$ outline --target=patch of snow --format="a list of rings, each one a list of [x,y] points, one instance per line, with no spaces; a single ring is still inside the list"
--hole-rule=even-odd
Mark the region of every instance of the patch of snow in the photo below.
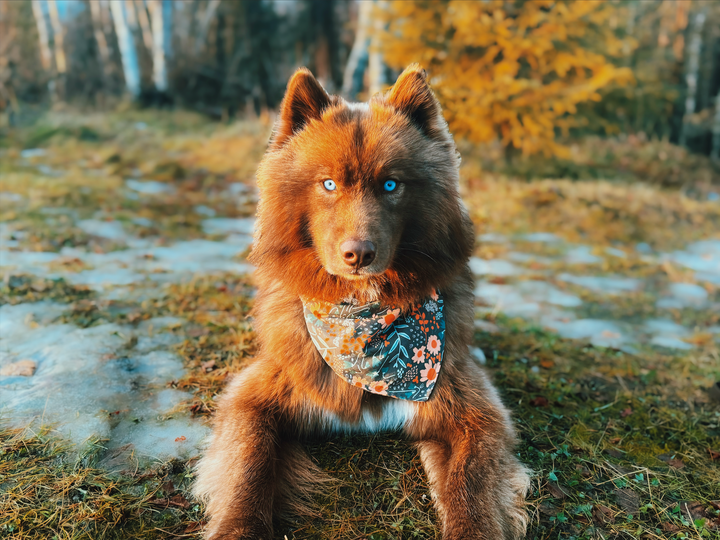
[[[707,303],[708,297],[707,291],[702,287],[698,285],[690,283],[672,283],[669,288],[670,296],[659,299],[656,304],[658,308],[673,309],[681,309],[685,307],[702,307]]]
[[[653,337],[650,341],[651,344],[667,348],[686,350],[692,349],[694,347],[692,345],[679,339],[675,337],[667,336],[662,336],[658,335]]]
[[[619,348],[628,343],[628,336],[623,332],[618,323],[613,321],[593,319],[580,319],[565,323],[557,322],[552,326],[562,337],[572,339],[587,339],[595,346]]]
[[[617,276],[579,276],[566,273],[562,273],[557,277],[561,281],[577,285],[595,291],[608,294],[616,294],[638,290],[641,284],[639,280],[631,278],[624,278]]]
[[[589,246],[580,245],[569,249],[565,255],[565,261],[570,264],[594,264],[602,262],[603,259],[591,253],[591,247]]]
[[[518,288],[524,297],[537,302],[541,302],[566,307],[576,307],[582,304],[581,299],[574,295],[562,291],[556,287],[546,282],[532,280],[534,281],[525,281],[518,284]]]
[[[620,258],[627,258],[627,254],[623,251],[619,249],[611,247],[606,247],[604,251],[610,255]]]
[[[4,191],[0,193],[0,202],[4,203],[8,203],[12,202],[17,203],[22,202],[25,198],[21,195],[16,193]]]
[[[540,305],[536,302],[527,301],[519,292],[516,288],[510,285],[502,285],[482,282],[477,285],[475,291],[475,296],[493,308],[502,311],[511,316],[531,316],[537,314],[540,310]]]
[[[126,179],[125,184],[128,188],[139,193],[151,195],[165,193],[171,193],[175,191],[174,186],[167,183],[150,180],[144,180],[144,181],[133,179]]]
[[[194,211],[198,214],[210,217],[214,217],[216,214],[215,210],[207,206],[203,205],[199,205],[194,207]]]
[[[33,148],[31,149],[25,149],[20,152],[20,158],[26,159],[43,156],[47,154],[47,150],[40,148]]]
[[[252,235],[255,224],[255,218],[211,218],[209,219],[203,220],[202,225],[203,231],[207,234],[221,234],[240,233],[250,235]]]
[[[507,236],[497,233],[487,233],[476,236],[479,242],[494,243],[507,243],[508,241]]]
[[[559,237],[553,233],[541,232],[537,232],[519,236],[521,239],[528,242],[541,243],[556,243],[564,241]]]
[[[644,322],[644,327],[645,331],[651,334],[662,334],[667,336],[680,337],[688,335],[689,333],[688,329],[670,320],[664,319],[652,319]]]
[[[184,367],[180,357],[168,351],[168,344],[177,341],[180,337],[162,330],[181,322],[178,318],[166,317],[145,321],[136,329],[130,326],[107,324],[86,328],[78,328],[70,324],[56,324],[51,321],[69,307],[45,302],[0,307],[0,354],[3,362],[21,357],[36,361],[38,368],[32,377],[0,377],[0,412],[12,424],[20,427],[39,422],[52,425],[58,433],[80,446],[91,437],[109,439],[107,447],[111,452],[121,446],[131,445],[135,455],[141,457],[144,462],[172,458],[186,458],[197,454],[208,428],[185,413],[174,412],[175,406],[191,397],[189,393],[166,388],[167,382],[184,376]]]
[[[103,221],[91,219],[86,220],[77,221],[76,226],[88,234],[104,238],[115,240],[126,239],[126,234],[121,223],[117,221]]]
[[[153,221],[147,218],[141,217],[132,217],[132,222],[138,225],[145,227],[150,227],[153,225]]]
[[[547,265],[549,265],[556,261],[551,258],[528,253],[518,252],[509,252],[506,257],[516,262],[523,263],[530,263],[535,262]]]

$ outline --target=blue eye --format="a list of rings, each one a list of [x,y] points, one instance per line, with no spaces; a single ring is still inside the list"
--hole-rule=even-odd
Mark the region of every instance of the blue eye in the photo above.
[[[391,192],[395,190],[397,186],[397,183],[393,180],[387,180],[384,184],[384,188],[386,192]]]
[[[336,190],[336,185],[334,181],[330,179],[328,179],[323,182],[323,185],[327,191],[332,191]]]

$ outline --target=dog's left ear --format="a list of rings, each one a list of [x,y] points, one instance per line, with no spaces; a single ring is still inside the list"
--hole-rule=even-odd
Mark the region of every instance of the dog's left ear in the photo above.
[[[271,148],[280,148],[296,133],[301,130],[312,119],[319,119],[325,108],[331,104],[332,99],[307,68],[299,68],[289,80],[285,96],[280,107],[280,112],[270,144]]]
[[[427,81],[427,73],[417,64],[412,64],[403,71],[390,91],[387,96],[387,102],[401,112],[408,116],[413,123],[428,137],[435,139],[447,137],[447,125],[442,115],[440,104],[435,97]]]

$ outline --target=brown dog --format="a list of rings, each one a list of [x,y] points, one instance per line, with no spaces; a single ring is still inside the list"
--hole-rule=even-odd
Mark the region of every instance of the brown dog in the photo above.
[[[306,490],[313,479],[313,468],[297,443],[306,437],[343,432],[369,432],[401,429],[417,445],[440,517],[443,539],[517,539],[525,534],[527,518],[523,503],[530,481],[526,470],[513,453],[516,440],[509,416],[487,376],[467,352],[473,333],[473,282],[467,263],[474,243],[473,227],[459,196],[459,156],[423,69],[410,65],[387,94],[373,97],[368,104],[355,104],[327,94],[307,69],[300,69],[291,77],[270,145],[257,174],[262,199],[258,210],[258,228],[252,253],[258,289],[254,318],[261,348],[254,363],[233,380],[220,400],[212,444],[199,465],[195,494],[207,502],[207,539],[271,539],[274,512]],[[343,379],[346,359],[372,344],[391,346],[365,334],[343,340],[339,357],[327,357],[320,351],[313,324],[327,324],[313,306],[366,306],[391,306],[372,321],[387,329],[386,322],[401,316],[430,336],[427,346],[413,347],[414,357],[389,354],[401,364],[399,370]],[[416,396],[397,400],[389,397],[388,381],[403,396]],[[417,310],[426,305],[433,318],[429,325]],[[329,324],[325,327],[332,337],[348,330]],[[437,363],[430,361],[421,372],[422,360],[434,352]],[[442,296],[443,308],[437,316],[437,290]],[[444,334],[444,346],[432,340]]]

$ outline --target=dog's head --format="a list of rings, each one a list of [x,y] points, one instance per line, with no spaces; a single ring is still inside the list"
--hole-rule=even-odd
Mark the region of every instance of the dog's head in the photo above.
[[[280,281],[298,295],[331,301],[354,297],[361,301],[380,300],[404,305],[427,294],[434,288],[441,288],[465,265],[473,245],[472,225],[457,193],[459,158],[438,103],[427,82],[424,70],[412,65],[401,74],[393,88],[363,104],[348,103],[336,96],[329,96],[307,69],[298,69],[289,82],[271,142],[257,174],[261,194],[258,212],[258,229],[251,257],[261,277]]]

